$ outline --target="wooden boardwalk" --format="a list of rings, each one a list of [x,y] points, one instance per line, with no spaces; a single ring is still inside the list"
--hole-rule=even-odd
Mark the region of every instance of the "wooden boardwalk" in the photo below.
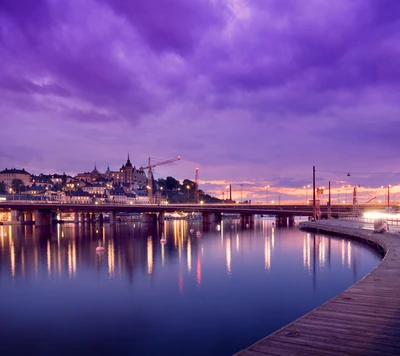
[[[400,233],[396,232],[377,234],[369,230],[354,226],[350,227],[344,222],[327,220],[320,222],[302,222],[300,228],[317,229],[321,232],[331,232],[346,236],[353,236],[365,240],[371,244],[376,243],[385,250],[385,256],[381,262],[372,272],[342,293],[295,321],[247,348],[235,354],[235,356],[296,355],[400,355]]]

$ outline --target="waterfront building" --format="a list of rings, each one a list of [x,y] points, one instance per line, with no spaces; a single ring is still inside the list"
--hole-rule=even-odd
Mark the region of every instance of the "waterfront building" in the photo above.
[[[109,198],[110,202],[118,204],[127,204],[127,195],[125,191],[122,187],[118,187],[116,188],[111,190],[110,192],[110,196]]]
[[[97,169],[96,164],[92,172],[78,173],[75,178],[76,180],[83,181],[89,183],[95,184],[96,182],[101,183],[105,183],[109,189],[112,186],[126,186],[135,189],[142,189],[147,186],[148,179],[143,168],[136,169],[136,166],[133,166],[130,160],[129,153],[126,163],[122,165],[120,169],[116,171],[112,171],[108,166],[105,173],[101,174]]]
[[[41,174],[37,176],[32,174],[31,179],[32,186],[41,187],[52,187],[54,183],[53,182],[50,175],[45,175]]]
[[[87,192],[91,195],[97,194],[98,195],[105,195],[109,196],[109,191],[104,183],[100,184],[98,184],[86,183],[86,185],[81,189],[85,192]]]
[[[90,172],[78,173],[75,178],[75,179],[87,182],[92,182],[102,177],[102,174],[97,170],[96,163],[95,166],[92,172]]]
[[[88,192],[76,191],[69,191],[64,197],[66,203],[81,204],[91,204],[93,200],[93,196],[91,196]]]
[[[148,191],[145,189],[138,189],[134,191],[136,195],[136,203],[139,204],[149,204],[150,202],[148,194]]]
[[[13,168],[14,169],[7,169],[6,167],[6,169],[0,172],[0,182],[4,183],[6,185],[7,189],[11,189],[13,179],[20,179],[26,187],[30,184],[31,178],[31,174],[27,172],[24,168],[22,170]]]
[[[143,168],[136,169],[136,166],[133,166],[130,160],[129,153],[128,155],[127,162],[120,167],[119,171],[111,171],[108,166],[107,170],[105,174],[105,178],[113,181],[114,185],[123,185],[131,187],[134,189],[139,189],[143,188],[147,186],[148,179]]]

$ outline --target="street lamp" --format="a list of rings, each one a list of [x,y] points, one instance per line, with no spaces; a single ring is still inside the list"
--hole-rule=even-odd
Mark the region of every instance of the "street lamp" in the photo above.
[[[302,187],[306,190],[306,204],[308,204],[308,188],[310,188],[310,185],[306,185]]]
[[[345,203],[347,206],[347,190],[349,189],[350,185],[347,185],[347,187],[343,186],[342,187],[344,190],[345,188]]]
[[[243,184],[240,184],[241,190],[241,204],[243,202],[242,197],[242,190]]]
[[[266,187],[265,185],[266,191],[266,202],[268,205],[268,199],[269,201],[268,196],[268,190],[270,187],[268,184]]]
[[[190,186],[188,185],[185,187],[187,188],[187,192],[188,202],[189,204],[189,194]]]

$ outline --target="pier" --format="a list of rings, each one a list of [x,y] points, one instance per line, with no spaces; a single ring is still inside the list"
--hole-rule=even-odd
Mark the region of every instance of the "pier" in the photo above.
[[[323,233],[331,233],[361,241],[367,244],[374,245],[385,254],[380,264],[364,278],[337,296],[305,315],[234,355],[235,356],[296,355],[400,355],[400,235],[399,231],[386,232],[381,234],[373,232],[370,226],[366,226],[360,222],[341,220],[323,220],[319,222],[300,222],[300,228]]]

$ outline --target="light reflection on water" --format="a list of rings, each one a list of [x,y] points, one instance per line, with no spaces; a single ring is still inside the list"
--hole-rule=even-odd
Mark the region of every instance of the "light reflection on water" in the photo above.
[[[0,328],[0,352],[7,355],[18,354],[42,355],[65,354],[85,355],[94,352],[122,355],[130,354],[141,355],[173,354],[186,355],[230,355],[249,345],[333,297],[360,279],[379,263],[380,257],[373,251],[353,241],[300,231],[296,228],[276,228],[271,220],[256,220],[255,227],[242,229],[238,221],[232,220],[203,229],[201,222],[167,221],[163,227],[134,223],[121,223],[115,226],[65,224],[50,228],[27,226],[0,226],[0,315],[4,316]],[[105,252],[95,253],[98,245],[104,246]],[[162,235],[166,238],[166,243],[159,242]],[[201,231],[202,236],[197,238],[196,231]]]

